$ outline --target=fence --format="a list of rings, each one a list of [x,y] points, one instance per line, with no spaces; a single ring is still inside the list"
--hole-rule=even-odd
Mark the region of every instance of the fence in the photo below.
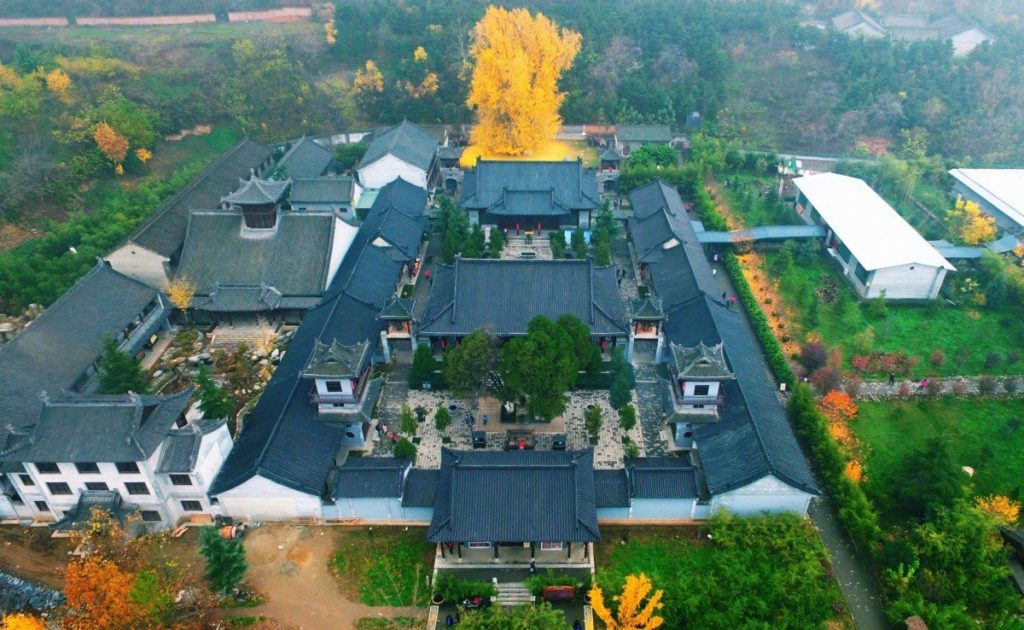
[[[74,18],[63,17],[43,18],[0,18],[0,27],[47,27],[86,26],[115,26],[124,27],[147,26],[159,26],[215,23],[218,17],[212,13],[207,14],[188,14],[153,16],[111,17],[90,17],[86,16]],[[308,7],[285,7],[283,8],[258,11],[228,12],[227,17],[229,23],[261,22],[276,23],[298,22],[312,19],[312,9]]]

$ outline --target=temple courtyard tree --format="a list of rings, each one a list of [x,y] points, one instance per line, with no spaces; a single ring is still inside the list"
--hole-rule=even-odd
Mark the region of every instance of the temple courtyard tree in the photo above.
[[[522,155],[553,138],[561,124],[559,108],[565,96],[558,91],[558,81],[564,71],[569,69],[581,46],[581,36],[577,32],[560,28],[543,14],[531,15],[527,9],[507,9],[491,6],[475,27],[471,53],[475,62],[467,104],[477,112],[478,122],[471,135],[471,142],[489,151],[506,155]]]
[[[104,349],[99,362],[100,379],[99,384],[100,392],[104,394],[121,394],[132,392],[141,394],[148,392],[148,377],[140,362],[132,357],[120,351],[116,343],[111,339],[107,339],[104,343]]]
[[[449,386],[457,396],[470,401],[473,406],[479,396],[494,385],[494,375],[498,365],[497,340],[486,331],[479,329],[472,332],[457,345],[445,354],[444,374]]]

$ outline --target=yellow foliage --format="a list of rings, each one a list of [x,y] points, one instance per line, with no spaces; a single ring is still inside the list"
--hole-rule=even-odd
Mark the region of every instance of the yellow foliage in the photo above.
[[[119,163],[115,165],[115,172],[117,176],[123,175],[125,171],[124,170],[123,164]]]
[[[0,630],[45,630],[46,627],[42,620],[33,616],[25,614],[11,614],[3,617],[2,622],[0,622]]]
[[[13,68],[0,64],[0,87],[11,88],[19,86],[23,82],[21,78]]]
[[[60,68],[72,76],[110,78],[120,74],[138,76],[140,72],[139,66],[111,57],[68,57],[58,56],[55,61]]]
[[[72,85],[71,77],[63,71],[59,69],[55,69],[47,74],[45,78],[47,87],[49,90],[60,97],[66,96]]]
[[[639,576],[633,575],[627,576],[622,594],[612,598],[619,603],[617,614],[613,613],[604,602],[602,589],[595,585],[590,589],[591,605],[595,614],[604,624],[607,630],[652,630],[661,626],[664,622],[663,618],[654,614],[664,606],[661,602],[663,591],[659,589],[652,594],[652,583],[642,572]]]
[[[414,52],[413,57],[416,62],[422,62],[428,60],[428,54],[423,46],[418,46]]]
[[[475,63],[467,104],[477,110],[478,122],[471,133],[471,142],[489,151],[505,155],[523,155],[554,137],[561,124],[559,109],[565,95],[558,91],[558,81],[564,71],[570,67],[581,46],[581,38],[578,32],[560,28],[540,12],[533,16],[524,8],[509,10],[491,5],[474,29],[475,38],[471,50]]]
[[[93,137],[96,142],[98,147],[105,157],[119,166],[125,159],[129,145],[128,140],[105,122],[101,122],[94,128]]]
[[[435,94],[439,87],[439,83],[437,75],[433,72],[429,72],[418,87],[406,80],[402,86],[409,96],[413,98],[418,98]]]
[[[140,148],[135,151],[136,156],[140,162],[145,163],[149,161],[152,157],[152,152],[144,148]]]
[[[863,468],[861,463],[856,460],[851,460],[847,462],[844,472],[847,478],[856,483],[860,483],[863,478]]]
[[[978,507],[983,511],[994,517],[1001,525],[1007,526],[1015,524],[1019,516],[1021,507],[1020,503],[1012,500],[1005,496],[997,495],[998,496],[980,497],[977,500]]]
[[[335,26],[335,20],[332,18],[326,22],[324,26],[326,43],[330,46],[334,46],[336,44],[338,31]]]
[[[977,203],[970,201],[961,200],[956,202],[955,207],[947,214],[947,221],[952,231],[965,243],[969,245],[975,245],[994,240],[997,234],[995,220],[981,211]]]
[[[383,74],[372,60],[366,60],[365,68],[357,71],[354,81],[354,86],[357,92],[361,93],[374,92],[379,93],[383,91]]]
[[[191,282],[184,278],[176,278],[168,284],[166,292],[170,300],[175,307],[183,311],[188,309],[195,295],[195,285]]]

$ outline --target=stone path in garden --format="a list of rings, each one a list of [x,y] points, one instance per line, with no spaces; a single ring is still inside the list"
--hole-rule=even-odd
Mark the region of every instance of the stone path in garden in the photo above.
[[[395,364],[387,374],[378,405],[378,423],[387,427],[388,432],[399,432],[399,418],[402,407],[407,402],[409,390],[407,384],[412,365],[404,364]],[[393,449],[393,444],[385,435],[384,438],[374,442],[370,456],[391,456]]]
[[[869,399],[903,398],[910,396],[922,396],[942,394],[952,394],[960,396],[1024,396],[1024,377],[1020,376],[986,377],[953,377],[928,380],[941,385],[940,390],[929,393],[928,389],[920,389],[920,381],[910,381],[898,378],[893,386],[886,381],[868,381],[861,383],[856,398]],[[905,383],[904,392],[910,393],[900,393],[900,383]]]
[[[655,364],[636,364],[634,368],[636,379],[634,396],[639,420],[638,425],[641,429],[647,456],[662,456],[668,454],[668,449],[663,434],[665,416],[661,385],[658,381],[656,368]]]

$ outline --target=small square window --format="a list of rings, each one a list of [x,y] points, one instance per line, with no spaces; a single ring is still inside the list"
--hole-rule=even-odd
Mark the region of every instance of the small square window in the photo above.
[[[22,484],[27,487],[30,486],[35,486],[35,483],[31,476],[27,474],[19,474],[19,478]]]
[[[130,495],[149,495],[150,493],[147,485],[143,482],[126,482],[125,487]]]
[[[87,490],[102,491],[106,491],[110,489],[107,484],[103,482],[86,482],[85,486]]]
[[[706,384],[702,385],[694,385],[694,396],[708,396],[710,391],[710,386]]]
[[[75,466],[77,470],[80,474],[99,474],[99,469],[97,463],[76,463]]]
[[[540,542],[540,549],[543,551],[559,551],[563,549],[563,542]]]
[[[50,510],[48,505],[45,501],[37,500],[35,503],[36,509],[41,512],[49,512]]]
[[[128,474],[137,474],[140,472],[138,466],[136,462],[117,462],[116,466],[119,473]]]
[[[467,542],[467,547],[471,549],[484,549],[491,548],[492,545],[491,542],[479,541],[473,542]]]
[[[200,501],[194,500],[182,500],[181,503],[183,510],[195,512],[202,511],[202,505]]]
[[[171,481],[173,485],[178,486],[189,486],[193,485],[191,479],[190,475],[186,474],[170,474],[169,476]]]
[[[159,511],[147,510],[141,510],[140,513],[141,519],[145,522],[161,522],[162,520]]]
[[[342,392],[342,386],[340,381],[326,381],[325,385],[328,392],[337,393]]]
[[[54,495],[71,495],[72,493],[70,486],[64,482],[48,482],[46,485],[50,493]]]
[[[40,462],[35,464],[37,471],[42,474],[59,474],[60,470],[58,464],[51,462]]]

